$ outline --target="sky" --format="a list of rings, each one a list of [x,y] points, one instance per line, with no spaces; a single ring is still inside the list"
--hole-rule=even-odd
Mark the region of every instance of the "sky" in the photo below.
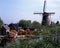
[[[37,12],[43,12],[43,10],[44,0],[0,0],[0,16],[3,21],[3,22],[8,24],[11,23],[15,23],[20,22],[18,21],[23,19],[26,20],[31,20],[33,23],[33,21],[37,21],[41,23],[42,19],[42,15],[35,15],[32,13]],[[55,15],[51,15],[50,20],[50,21],[57,22],[55,21],[60,21],[60,0],[45,0],[47,1],[46,4],[46,12],[55,12]]]

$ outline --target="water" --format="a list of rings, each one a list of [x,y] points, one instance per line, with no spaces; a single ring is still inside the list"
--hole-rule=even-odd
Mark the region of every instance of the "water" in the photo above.
[[[49,37],[41,35],[40,37],[35,39],[25,40],[15,39],[15,42],[11,43],[10,41],[10,43],[6,42],[7,44],[3,47],[6,48],[13,48],[11,47],[15,48],[13,47],[17,48],[21,47],[23,46],[21,45],[26,46],[29,44],[33,44],[37,45],[35,44],[42,41],[49,42],[54,42],[54,43],[59,40],[60,40],[60,36],[55,35],[47,36]],[[1,46],[0,48],[2,48]]]

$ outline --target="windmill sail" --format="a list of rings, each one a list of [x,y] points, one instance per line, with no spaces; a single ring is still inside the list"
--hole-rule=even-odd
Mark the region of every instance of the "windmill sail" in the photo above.
[[[46,0],[44,1],[43,12],[44,13],[46,9]]]

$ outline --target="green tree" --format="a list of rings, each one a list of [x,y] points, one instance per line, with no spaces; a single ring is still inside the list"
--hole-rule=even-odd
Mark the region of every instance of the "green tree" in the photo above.
[[[59,21],[57,21],[56,24],[59,24]]]
[[[10,25],[9,23],[10,30],[16,30],[16,25],[12,23]]]
[[[29,20],[20,20],[19,22],[19,26],[24,28],[25,27],[30,27],[31,25],[31,21]]]
[[[2,19],[0,17],[0,28],[3,23]]]
[[[41,29],[41,24],[39,22],[35,21],[32,23],[32,27],[39,29]]]

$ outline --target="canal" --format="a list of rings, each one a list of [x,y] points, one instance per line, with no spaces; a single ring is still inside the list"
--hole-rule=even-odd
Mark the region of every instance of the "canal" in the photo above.
[[[51,46],[51,48],[54,47],[60,47],[59,44],[60,46],[60,35],[42,35],[38,38],[30,39],[23,40],[19,39],[14,39],[16,40],[13,39],[9,42],[6,41],[6,44],[4,46],[0,46],[0,48],[42,48],[43,46],[43,48],[47,46],[47,48]]]

